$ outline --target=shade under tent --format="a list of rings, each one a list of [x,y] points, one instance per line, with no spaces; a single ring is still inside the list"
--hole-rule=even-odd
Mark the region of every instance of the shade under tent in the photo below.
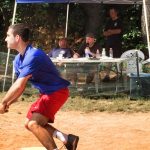
[[[69,8],[69,4],[72,3],[88,3],[105,4],[140,4],[142,5],[143,3],[144,13],[145,23],[146,27],[147,41],[149,55],[150,57],[150,43],[149,36],[148,21],[147,16],[146,5],[150,5],[150,1],[140,0],[16,0],[15,2],[13,14],[12,24],[14,24],[15,21],[15,17],[17,8],[17,4],[32,3],[66,3],[67,5],[66,23],[65,33],[65,37],[67,37],[68,24]],[[10,52],[10,49],[8,49],[6,64],[5,71],[3,86],[3,92],[5,88],[5,86],[6,79],[8,64]],[[13,81],[14,76],[12,78],[12,83]],[[14,73],[12,74],[14,75]]]

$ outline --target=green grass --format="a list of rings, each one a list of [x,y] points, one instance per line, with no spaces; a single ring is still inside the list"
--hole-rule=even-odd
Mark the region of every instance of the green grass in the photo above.
[[[125,97],[126,98],[121,98],[105,99],[101,99],[93,100],[85,98],[80,97],[77,97],[73,98],[69,98],[67,103],[66,103],[62,109],[62,110],[67,111],[74,111],[91,112],[107,112],[111,113],[116,112],[125,112],[129,113],[140,112],[149,112],[150,110],[150,101],[148,100],[144,100],[144,99],[133,101],[129,100],[129,98]]]
[[[150,100],[146,99],[130,100],[127,96],[121,97],[112,97],[103,98],[93,99],[85,97],[84,98],[81,96],[77,96],[73,98],[69,96],[68,100],[62,108],[63,111],[79,111],[87,113],[92,112],[103,112],[114,113],[116,112],[129,113],[144,112],[142,113],[150,112]],[[38,94],[36,90],[34,93],[35,94],[26,94],[26,92],[28,93],[29,91],[26,91],[21,97],[20,100],[23,101],[31,102],[36,100],[38,96]],[[5,93],[0,93],[0,98],[4,97]]]

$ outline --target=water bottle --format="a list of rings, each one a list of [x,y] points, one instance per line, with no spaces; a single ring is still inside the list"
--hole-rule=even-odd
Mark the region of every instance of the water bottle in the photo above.
[[[106,56],[106,52],[104,47],[102,50],[102,57],[105,57]]]
[[[65,51],[63,50],[61,50],[58,57],[61,59],[65,57],[63,57],[65,53]]]
[[[90,52],[89,47],[86,47],[85,50],[85,57],[88,58],[89,58],[89,50]]]
[[[96,54],[96,58],[100,58],[100,53],[99,49],[97,49]]]
[[[113,58],[113,49],[111,47],[109,50],[109,57]]]

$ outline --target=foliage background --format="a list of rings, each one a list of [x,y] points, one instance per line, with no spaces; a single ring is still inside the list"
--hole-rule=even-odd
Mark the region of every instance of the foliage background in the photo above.
[[[49,4],[18,4],[17,9],[16,19],[15,23],[23,22],[28,24],[33,30],[33,34],[32,38],[33,44],[37,47],[41,47],[47,52],[56,44],[57,40],[60,36],[64,36],[65,29],[66,15],[66,8],[67,8],[66,4]],[[97,24],[98,28],[96,28],[96,32],[98,41],[103,45],[104,41],[102,34],[103,29],[106,21],[108,17],[107,9],[113,5],[104,5],[96,4],[98,6],[94,6],[95,4],[90,4],[90,8],[88,4],[70,4],[69,20],[68,33],[69,42],[73,41],[73,37],[75,32],[79,32],[83,37],[88,30],[87,29],[90,23],[88,19],[89,15],[88,10],[90,13],[94,13],[99,15],[99,23]],[[118,8],[120,17],[122,18],[124,27],[123,38],[123,49],[125,50],[129,49],[136,48],[140,49],[146,52],[147,51],[145,43],[144,43],[141,31],[141,24],[142,6],[138,5],[114,5]],[[1,7],[0,8],[0,41],[1,47],[0,51],[6,51],[6,46],[4,41],[6,34],[7,29],[11,22],[12,17],[13,13],[14,1],[9,0],[5,0],[0,2]],[[91,11],[92,6],[95,8],[99,7],[97,13]],[[11,52],[14,53],[16,52]]]

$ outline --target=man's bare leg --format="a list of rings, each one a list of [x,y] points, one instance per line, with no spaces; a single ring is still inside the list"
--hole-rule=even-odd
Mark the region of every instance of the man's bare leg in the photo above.
[[[53,139],[53,137],[57,138],[58,139],[63,142],[63,143],[66,147],[69,150],[76,150],[77,145],[78,143],[79,137],[75,135],[70,134],[68,135],[58,130],[49,124],[47,123],[47,118],[39,114],[38,115],[38,119],[37,116],[36,118],[37,122],[40,122],[40,126],[39,124],[38,127],[36,122],[35,124],[35,120],[33,117],[32,120],[28,120],[28,118],[25,125],[27,129],[31,131],[39,140],[47,149],[48,150],[52,150],[56,149],[57,150],[57,147]],[[42,121],[40,118],[39,120],[39,116],[42,116]],[[44,119],[43,121],[43,117],[46,118],[46,120]],[[35,114],[35,112],[33,116],[36,116]],[[47,133],[46,131],[47,129]],[[50,147],[51,146],[53,147]],[[48,149],[49,148],[51,149]]]
[[[26,128],[30,130],[38,139],[47,150],[52,150],[57,149],[57,147],[54,141],[53,136],[45,127],[47,125],[48,121],[48,119],[42,115],[38,113],[33,113],[31,120],[28,120],[26,123]]]
[[[66,144],[68,140],[68,135],[58,130],[49,124],[48,123],[45,127],[50,134],[54,136],[53,137],[57,138],[58,139],[64,143],[62,144]]]
[[[53,137],[57,138],[58,139],[63,142],[63,143],[67,149],[68,150],[76,150],[78,144],[79,138],[78,136],[71,134],[68,135],[58,130],[52,126],[48,124],[45,126],[45,127],[50,134],[54,136]]]

